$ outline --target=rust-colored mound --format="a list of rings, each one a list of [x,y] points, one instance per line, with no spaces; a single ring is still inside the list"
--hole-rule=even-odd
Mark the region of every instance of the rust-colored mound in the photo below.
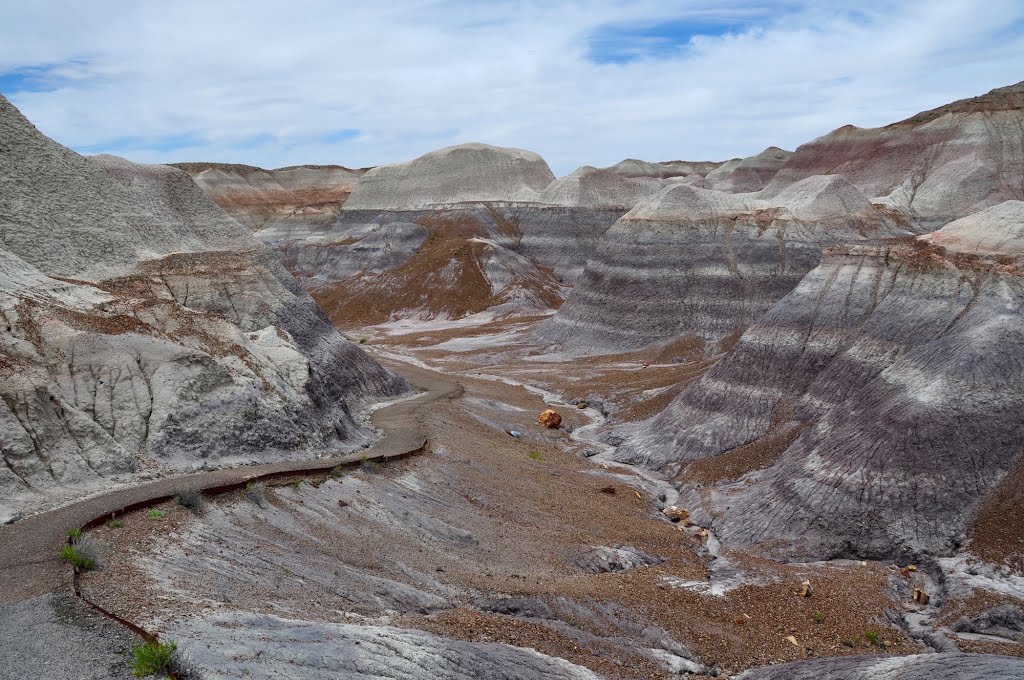
[[[329,284],[311,293],[337,326],[381,323],[400,315],[418,315],[424,318],[458,318],[515,301],[528,300],[527,305],[543,309],[557,307],[561,302],[560,289],[549,271],[502,247],[488,237],[488,233],[477,217],[469,213],[456,211],[430,214],[417,221],[431,233],[420,249],[404,264],[380,274],[363,274],[343,282]]]

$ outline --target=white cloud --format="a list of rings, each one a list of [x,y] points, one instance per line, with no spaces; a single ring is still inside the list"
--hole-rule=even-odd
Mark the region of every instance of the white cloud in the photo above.
[[[138,161],[219,160],[274,166],[307,162],[360,166],[407,159],[446,144],[472,140],[523,147],[540,152],[560,175],[581,164],[607,165],[625,157],[715,159],[752,154],[771,144],[789,148],[844,124],[878,125],[1021,79],[1024,62],[1024,5],[1014,0],[992,0],[981,12],[972,0],[855,3],[850,10],[837,3],[583,0],[572,2],[405,0],[378,4],[320,1],[178,2],[34,2],[0,8],[0,74],[29,66],[50,66],[58,89],[14,92],[10,98],[46,133],[72,148],[107,149]],[[615,35],[616,27],[649,27],[670,23],[682,34],[708,30],[672,52],[620,63],[594,63],[590,37]],[[353,139],[337,132],[357,128]]]

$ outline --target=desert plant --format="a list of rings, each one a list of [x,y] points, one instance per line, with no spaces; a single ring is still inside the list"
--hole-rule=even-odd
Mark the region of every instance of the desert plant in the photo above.
[[[335,478],[341,478],[344,474],[344,468],[341,464],[332,468],[329,473],[330,477]]]
[[[881,646],[882,641],[880,632],[875,630],[869,630],[864,632],[864,638],[871,644],[877,646]]]
[[[527,454],[529,459],[538,461],[541,460],[541,456],[540,452],[536,451],[531,451]]]
[[[106,526],[111,529],[122,528],[124,527],[124,523],[121,519],[112,518],[106,522]]]
[[[177,680],[203,680],[203,676],[198,669],[190,656],[186,651],[179,646],[173,651],[169,669]]]
[[[72,539],[76,539],[82,535],[82,532],[80,528],[72,528],[67,531],[68,536]]]
[[[161,643],[156,640],[150,640],[140,645],[133,645],[132,650],[133,660],[132,664],[134,673],[139,678],[160,674],[165,675],[170,669],[176,648],[176,644],[172,641],[165,643]]]
[[[203,512],[206,508],[206,498],[198,488],[187,488],[178,493],[175,497],[175,502],[179,505],[188,509],[198,514]]]
[[[78,570],[92,570],[100,568],[105,547],[100,541],[80,532],[77,536],[61,550],[60,556]]]
[[[262,508],[265,507],[266,502],[265,498],[266,488],[266,484],[262,482],[248,483],[245,490],[246,498],[251,502]]]
[[[290,484],[294,489],[299,489],[302,485],[304,480],[302,478],[298,478],[291,481]]]
[[[822,612],[818,611],[811,612],[811,618],[815,623],[820,624],[825,620],[825,616]]]
[[[364,454],[361,459],[361,469],[369,473],[374,474],[379,473],[382,469],[382,465],[376,461],[370,459]]]
[[[163,520],[166,516],[166,512],[160,509],[152,508],[147,513],[147,518],[155,520]]]

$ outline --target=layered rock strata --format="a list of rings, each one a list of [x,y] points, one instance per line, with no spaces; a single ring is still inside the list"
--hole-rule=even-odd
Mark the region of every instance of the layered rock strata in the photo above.
[[[819,263],[821,247],[850,240],[906,233],[873,206],[851,183],[835,175],[806,178],[767,200],[755,194],[728,194],[680,184],[669,186],[631,209],[605,234],[569,298],[557,314],[537,331],[538,339],[576,352],[629,350],[690,335],[717,352],[795,287],[802,277]]]
[[[334,224],[342,206],[365,169],[355,170],[335,165],[318,166],[310,165],[287,167],[270,170],[245,165],[210,163],[181,163],[174,166],[187,172],[227,213],[252,230],[257,238],[272,246],[303,240],[325,232]]]
[[[772,193],[809,176],[827,173],[842,175],[879,203],[910,217],[921,231],[933,230],[951,221],[1006,200],[1024,200],[1024,83],[1018,83],[980,96],[951,103],[881,128],[865,129],[848,125],[801,146],[772,179],[766,190]]]
[[[0,496],[5,502],[45,503],[48,495],[107,484],[110,478],[153,467],[184,468],[308,454],[328,448],[351,448],[367,440],[370,433],[355,422],[354,413],[365,401],[402,392],[407,386],[342,337],[270,251],[208,198],[183,171],[164,166],[142,166],[112,157],[84,158],[44,137],[5,99],[0,98],[0,361]]]
[[[972,512],[1020,458],[1024,424],[1024,316],[1024,202],[1007,201],[922,237],[831,246],[820,264],[739,339],[735,349],[620,448],[618,457],[662,471],[686,490],[700,517],[732,545],[760,545],[774,554],[798,558],[950,555],[963,546]]]

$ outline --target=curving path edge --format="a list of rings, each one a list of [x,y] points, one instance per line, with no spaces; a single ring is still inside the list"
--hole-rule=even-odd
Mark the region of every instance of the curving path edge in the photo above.
[[[336,457],[285,461],[195,473],[156,480],[106,493],[32,516],[0,528],[0,606],[11,604],[72,585],[72,571],[58,556],[70,529],[95,525],[113,516],[170,499],[183,489],[192,488],[218,493],[241,487],[250,482],[295,474],[327,471],[339,465],[352,465],[366,459],[387,459],[407,457],[423,450],[427,441],[415,414],[426,405],[444,398],[458,398],[463,392],[463,385],[443,379],[437,373],[407,364],[390,363],[389,368],[426,392],[415,397],[380,408],[371,414],[371,425],[385,435],[371,448]]]

